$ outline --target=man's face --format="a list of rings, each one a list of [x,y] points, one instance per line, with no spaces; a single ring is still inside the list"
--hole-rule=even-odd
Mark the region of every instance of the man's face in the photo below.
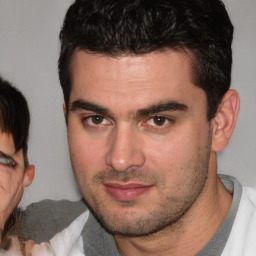
[[[22,150],[16,152],[14,145],[12,136],[6,133],[0,132],[0,211],[1,223],[4,220],[1,219],[7,218],[11,213],[20,200],[23,190],[22,181],[23,183],[24,165],[24,160]]]
[[[24,159],[22,150],[16,152],[13,140],[13,137],[9,134],[0,132],[0,228],[3,228],[4,223],[19,202],[23,193],[24,184],[23,180],[25,172],[24,171]]]
[[[183,54],[172,51],[168,51],[137,56],[125,56],[113,58],[79,51],[74,54],[72,65],[72,86],[68,116],[68,137],[71,159],[76,179],[87,202],[106,227],[114,233],[138,236],[158,231],[175,222],[183,216],[193,204],[205,186],[208,174],[209,159],[211,154],[211,126],[206,117],[206,96],[203,90],[193,85],[188,57]]]

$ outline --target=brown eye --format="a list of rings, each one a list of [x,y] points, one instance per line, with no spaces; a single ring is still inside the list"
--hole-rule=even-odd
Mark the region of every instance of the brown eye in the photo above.
[[[91,120],[93,124],[97,125],[102,123],[104,119],[102,116],[98,115],[95,115],[91,117]]]
[[[155,116],[154,118],[153,116],[153,121],[155,125],[160,126],[164,125],[166,121],[166,118],[161,116]]]
[[[104,117],[104,116],[96,114],[92,115],[82,118],[82,122],[85,128],[86,127],[94,128],[96,129],[101,128],[105,128],[111,126],[111,121]]]

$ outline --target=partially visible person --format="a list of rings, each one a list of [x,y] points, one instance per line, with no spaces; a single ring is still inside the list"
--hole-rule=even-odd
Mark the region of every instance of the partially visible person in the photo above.
[[[80,234],[82,229],[88,218],[89,212],[85,212],[79,216],[66,228],[50,239],[49,243],[36,244],[33,240],[22,237],[11,229],[16,220],[22,216],[23,212],[20,208],[16,208],[20,201],[23,194],[24,188],[32,183],[34,177],[35,169],[34,165],[29,165],[27,153],[28,147],[28,140],[30,120],[30,115],[28,105],[25,98],[20,91],[19,91],[8,82],[4,80],[0,77],[0,255],[3,256],[64,256],[76,256],[83,255],[83,243]]]
[[[84,255],[83,250],[83,242],[82,237],[80,234],[82,230],[85,223],[88,221],[89,211],[86,211],[75,219],[69,226],[57,234],[48,242],[44,242],[40,244],[35,244],[33,240],[27,240],[23,238],[13,235],[9,237],[10,240],[8,248],[4,250],[0,250],[0,256],[80,256]]]
[[[27,153],[28,147],[28,141],[30,118],[29,108],[26,100],[22,93],[2,78],[0,76],[0,239],[2,247],[6,244],[8,244],[7,237],[9,227],[17,214],[15,210],[21,199],[25,188],[31,184],[34,178],[35,168],[33,165],[29,165]]]

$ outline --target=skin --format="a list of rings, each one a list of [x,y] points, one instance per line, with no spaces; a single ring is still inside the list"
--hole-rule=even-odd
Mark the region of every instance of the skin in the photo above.
[[[32,164],[25,169],[24,164],[24,159],[22,150],[16,151],[14,144],[13,139],[11,135],[0,131],[0,151],[11,158],[16,164],[15,166],[11,166],[1,163],[0,166],[0,229],[3,229],[4,224],[12,212],[16,207],[20,201],[25,187],[31,184],[33,180],[35,168]]]
[[[230,91],[226,94],[214,119],[209,122],[206,117],[206,96],[204,91],[194,85],[191,76],[191,69],[187,55],[169,50],[163,52],[151,53],[139,56],[109,57],[78,51],[74,55],[72,65],[72,86],[68,111],[64,105],[68,128],[68,139],[72,164],[77,181],[87,202],[106,227],[114,234],[121,255],[183,255],[194,255],[202,248],[216,231],[226,216],[233,197],[225,190],[217,175],[216,152],[224,149],[233,130],[239,106],[239,99],[236,91]]]
[[[11,240],[11,244],[10,248],[6,251],[1,251],[0,249],[0,254],[4,256],[53,256],[55,255],[50,243],[46,243],[36,244],[31,240],[27,240],[25,241],[14,236],[10,238]]]

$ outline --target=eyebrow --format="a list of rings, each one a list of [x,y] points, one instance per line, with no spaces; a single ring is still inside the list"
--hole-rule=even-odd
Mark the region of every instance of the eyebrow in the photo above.
[[[73,102],[72,101],[70,109],[71,111],[82,110],[89,110],[105,116],[110,114],[108,109],[105,108],[93,103],[87,101],[81,100],[77,100]]]
[[[188,108],[188,106],[182,103],[180,103],[176,101],[163,101],[165,102],[161,102],[154,104],[153,104],[148,107],[137,111],[135,116],[138,117],[148,116],[157,113],[165,111],[176,111],[187,112]],[[77,100],[73,102],[72,101],[70,109],[71,111],[82,110],[89,110],[104,116],[111,116],[111,112],[108,109],[91,102],[82,100]]]
[[[180,103],[176,101],[166,101],[164,102],[160,102],[152,105],[147,108],[143,109],[137,111],[136,116],[139,117],[143,116],[147,116],[161,112],[166,111],[172,111],[177,112],[175,111],[187,112],[188,110],[188,106],[182,103]]]

